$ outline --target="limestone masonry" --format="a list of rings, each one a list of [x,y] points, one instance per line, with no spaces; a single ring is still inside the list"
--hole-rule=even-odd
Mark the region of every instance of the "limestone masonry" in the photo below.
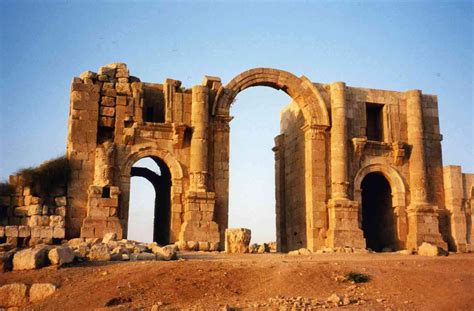
[[[119,239],[127,236],[131,176],[140,176],[149,180],[156,190],[154,239],[160,246],[176,242],[216,245],[223,249],[228,222],[229,166],[230,109],[238,93],[250,87],[267,86],[286,92],[293,100],[281,113],[281,133],[275,139],[276,221],[278,251],[288,251],[304,248],[314,251],[328,247],[370,248],[376,251],[417,249],[424,241],[449,250],[465,252],[473,250],[474,174],[463,174],[459,166],[442,167],[442,158],[437,97],[414,90],[400,92],[350,87],[341,82],[326,84],[314,83],[304,76],[298,77],[282,70],[258,68],[245,71],[224,86],[218,77],[205,76],[202,83],[189,89],[183,88],[180,81],[168,79],[161,84],[144,82],[130,75],[124,63],[115,63],[100,68],[98,73],[87,71],[72,80],[66,156],[71,166],[71,179],[64,192],[51,196],[56,204],[45,209],[26,187],[9,196],[2,196],[1,205],[9,211],[1,218],[0,238],[60,238],[68,237],[101,238],[108,233],[116,233]],[[150,156],[161,170],[158,174],[146,168],[132,167],[137,161]]]

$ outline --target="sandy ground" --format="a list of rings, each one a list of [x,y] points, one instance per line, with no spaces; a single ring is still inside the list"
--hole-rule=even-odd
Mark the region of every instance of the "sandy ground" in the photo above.
[[[135,262],[83,263],[61,268],[49,267],[32,271],[14,271],[0,274],[0,285],[16,282],[29,284],[37,282],[50,282],[59,286],[58,291],[38,305],[28,305],[27,309],[43,310],[138,309],[149,309],[154,305],[160,305],[160,309],[181,309],[189,308],[211,310],[221,310],[226,306],[239,309],[276,309],[286,304],[279,304],[276,300],[286,302],[295,299],[303,300],[324,301],[332,294],[345,295],[352,300],[351,304],[337,309],[390,310],[474,310],[474,254],[457,254],[446,257],[426,257],[388,253],[376,254],[320,254],[308,256],[290,256],[283,254],[257,254],[235,255],[200,253],[180,253],[181,260],[170,262]],[[367,283],[352,284],[342,280],[344,275],[351,271],[368,274],[372,279]]]

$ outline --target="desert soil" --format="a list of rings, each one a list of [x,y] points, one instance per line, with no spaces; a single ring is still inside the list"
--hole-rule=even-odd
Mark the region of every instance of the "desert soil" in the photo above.
[[[390,253],[372,254],[316,254],[308,256],[290,256],[283,254],[256,254],[234,255],[203,253],[180,253],[181,261],[78,263],[65,267],[49,267],[32,271],[13,271],[0,274],[0,285],[16,282],[28,284],[40,282],[52,282],[60,287],[55,293],[39,304],[27,305],[27,309],[41,310],[140,309],[150,310],[153,305],[158,305],[160,309],[189,309],[222,310],[225,306],[238,309],[269,309],[292,305],[293,301],[311,301],[312,306],[329,307],[321,303],[333,294],[347,297],[353,302],[337,309],[390,310],[474,310],[474,254],[456,254],[445,257],[425,257]],[[372,278],[368,283],[353,284],[343,280],[345,274],[352,271],[367,274]]]

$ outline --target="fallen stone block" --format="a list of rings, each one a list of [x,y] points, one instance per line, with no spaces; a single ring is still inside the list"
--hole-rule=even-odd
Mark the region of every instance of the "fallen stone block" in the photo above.
[[[0,287],[0,307],[6,308],[11,307],[19,307],[28,303],[28,289],[26,285],[21,283],[14,283],[8,284]]]
[[[447,256],[448,254],[447,252],[440,247],[437,246],[426,242],[424,242],[419,246],[418,251],[418,255],[423,256]]]
[[[14,250],[8,250],[10,251],[6,251],[0,252],[0,271],[11,271],[13,267],[13,257],[16,251]]]
[[[47,265],[47,256],[49,247],[43,246],[39,246],[39,247],[22,250],[16,253],[13,258],[13,270],[29,270],[43,267]]]
[[[155,254],[157,259],[164,260],[173,260],[177,259],[177,250],[175,246],[173,245],[163,246],[165,247],[154,246],[151,251]]]
[[[249,229],[241,228],[233,228],[229,229],[226,229],[225,234],[225,253],[249,253],[249,246],[251,238],[251,232]]]
[[[87,258],[92,261],[107,261],[111,260],[111,254],[107,245],[105,244],[94,244],[90,249],[89,253],[87,254]]]
[[[70,248],[66,246],[62,246],[51,249],[48,254],[48,257],[52,265],[61,265],[73,262],[75,257],[74,251]]]
[[[115,233],[106,233],[103,238],[101,242],[106,244],[110,241],[116,241],[117,239],[117,234]]]
[[[145,261],[156,260],[158,256],[152,253],[135,253],[129,255],[129,259],[132,261]]]
[[[57,290],[57,288],[54,284],[48,283],[36,283],[31,286],[29,293],[30,298],[30,302],[37,302],[41,301],[50,296]]]

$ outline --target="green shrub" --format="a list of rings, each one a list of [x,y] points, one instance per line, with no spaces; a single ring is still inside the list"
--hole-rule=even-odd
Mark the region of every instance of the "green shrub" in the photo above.
[[[64,155],[63,156],[46,161],[37,167],[21,169],[16,174],[19,178],[22,185],[30,187],[34,193],[40,196],[44,196],[55,190],[56,188],[65,186],[68,182],[70,177],[70,168],[68,160]]]
[[[364,283],[370,281],[370,277],[369,275],[355,272],[347,272],[345,276],[345,280],[350,281],[357,283]]]

